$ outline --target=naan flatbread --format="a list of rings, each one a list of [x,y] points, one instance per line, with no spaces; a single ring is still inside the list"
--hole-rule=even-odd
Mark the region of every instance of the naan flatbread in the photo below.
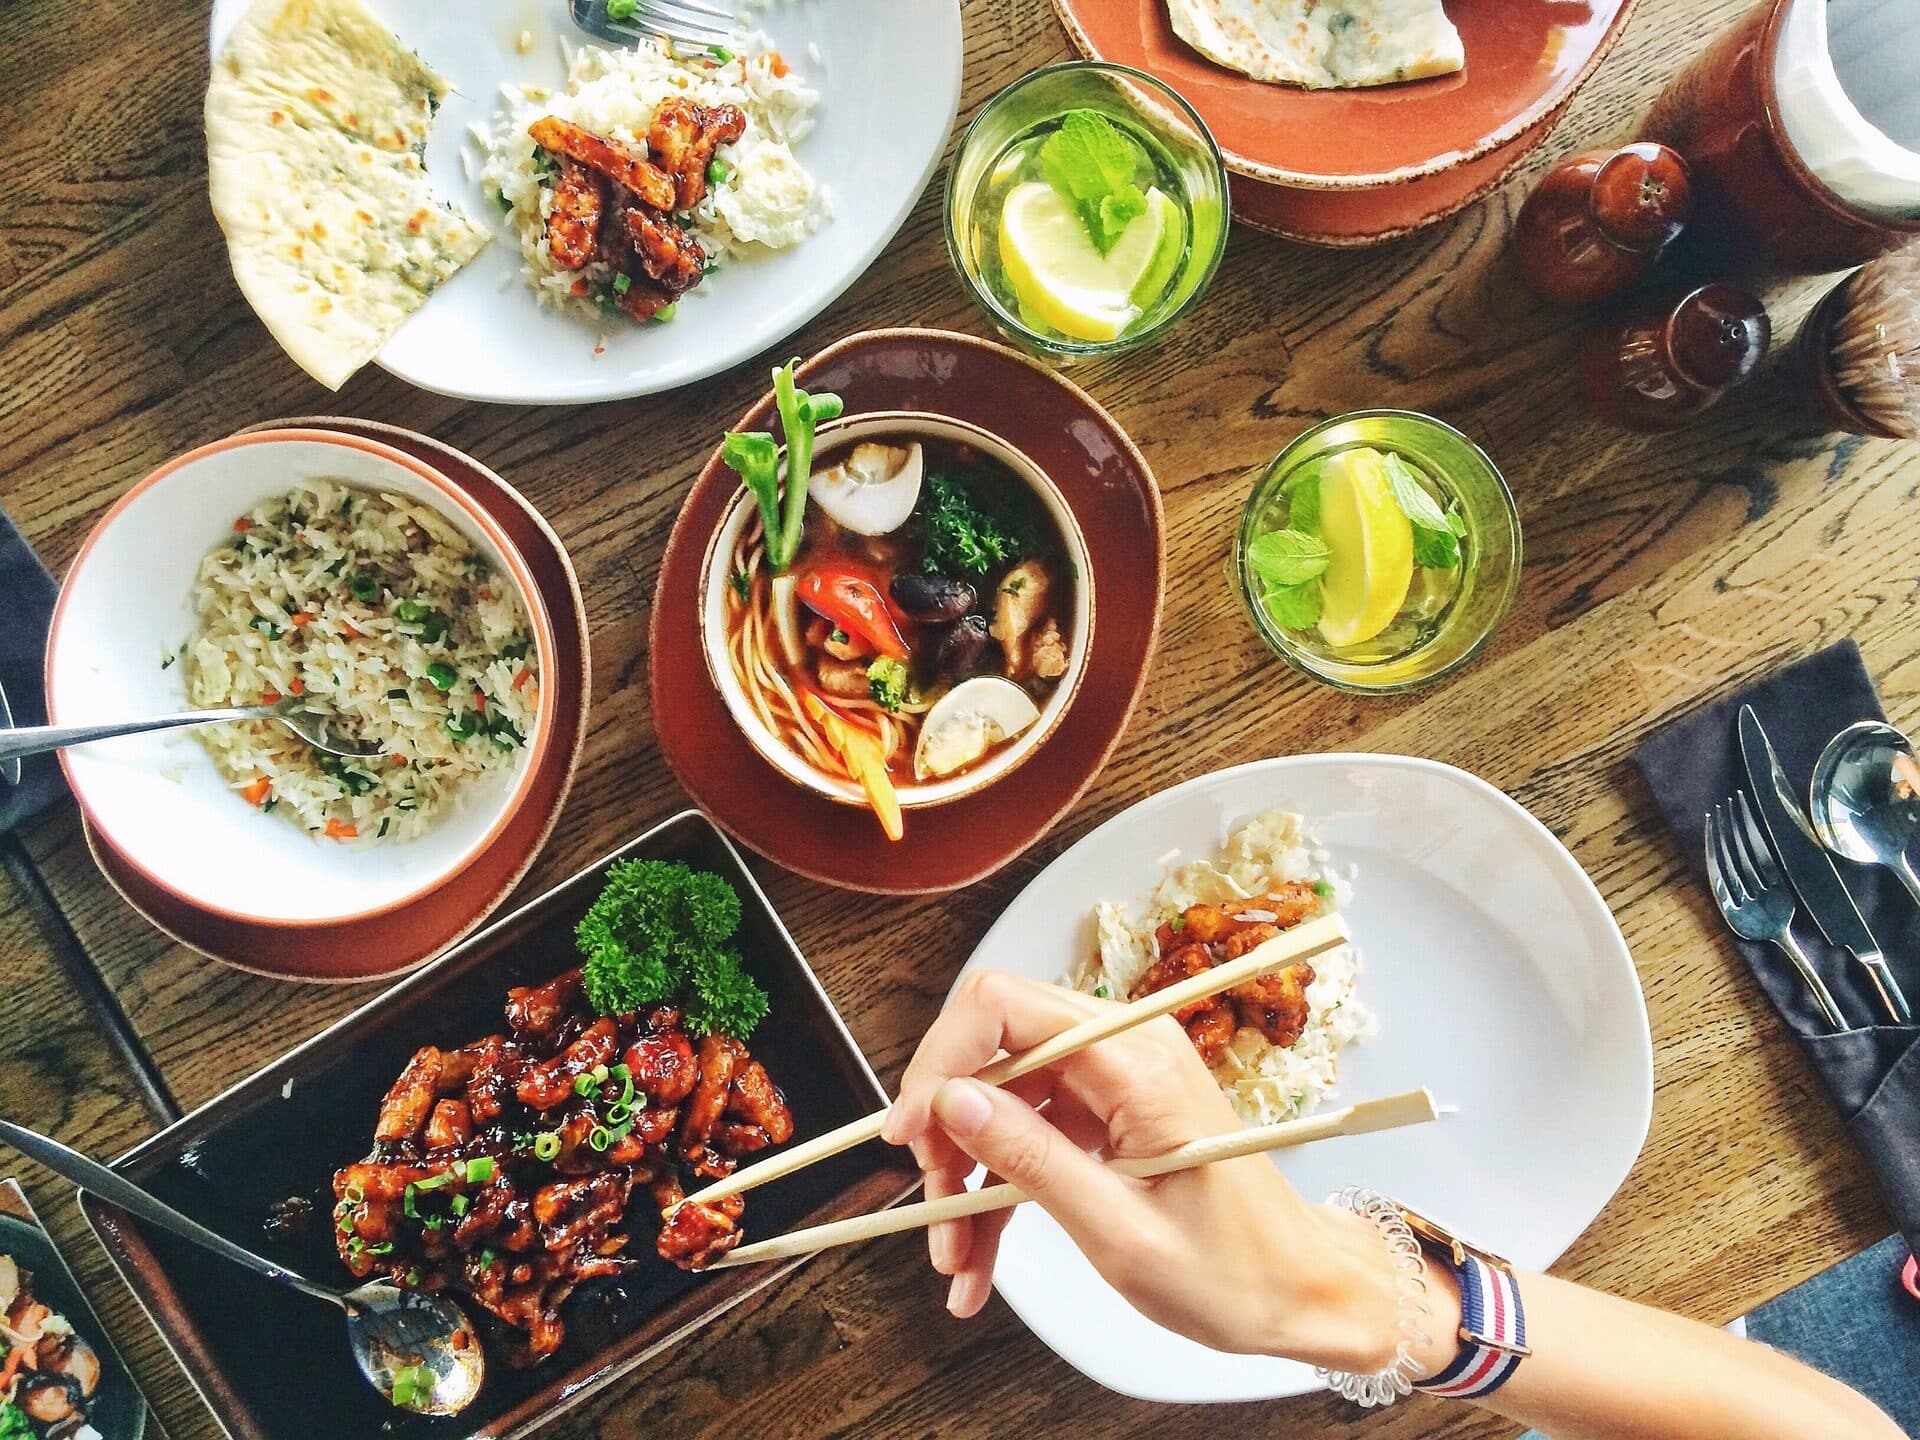
[[[1215,62],[1259,80],[1315,88],[1352,88],[1386,84],[1459,71],[1466,65],[1463,42],[1438,0],[1168,0],[1172,27],[1186,43]]]
[[[246,298],[287,353],[318,382],[336,389],[373,356],[414,310],[487,242],[488,233],[434,192],[421,159],[435,112],[450,88],[358,0],[256,0],[214,63],[205,109],[212,207],[226,236],[233,270]]]

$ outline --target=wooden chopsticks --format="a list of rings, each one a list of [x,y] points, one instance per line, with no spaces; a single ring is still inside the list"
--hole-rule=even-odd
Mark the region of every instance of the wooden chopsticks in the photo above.
[[[1132,1177],[1149,1177],[1339,1136],[1369,1133],[1436,1120],[1440,1113],[1430,1092],[1422,1088],[1296,1119],[1194,1140],[1157,1156],[1108,1161],[1109,1168]],[[960,1194],[808,1228],[736,1249],[707,1268],[721,1269],[793,1257],[1016,1205],[1031,1198],[1015,1184],[1000,1183]]]
[[[997,1086],[1055,1062],[1132,1027],[1210,997],[1273,970],[1324,953],[1350,941],[1350,934],[1342,916],[1330,913],[1285,931],[1242,956],[1134,1001],[1098,1014],[1019,1054],[1003,1056],[977,1073],[978,1080]],[[880,1135],[887,1111],[881,1110],[790,1148],[687,1196],[681,1203],[713,1203],[791,1174]]]

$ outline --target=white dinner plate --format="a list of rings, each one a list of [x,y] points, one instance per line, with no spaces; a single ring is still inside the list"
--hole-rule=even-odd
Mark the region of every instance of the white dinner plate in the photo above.
[[[1292,1183],[1314,1201],[1348,1185],[1365,1185],[1398,1199],[1527,1269],[1549,1266],[1596,1216],[1627,1174],[1647,1134],[1652,1102],[1652,1052],[1644,1002],[1628,949],[1602,898],[1572,856],[1525,809],[1479,778],[1436,762],[1385,755],[1316,755],[1260,761],[1194,779],[1137,804],[1085,836],[1032,881],[985,937],[965,968],[987,967],[1053,981],[1094,944],[1091,909],[1102,898],[1136,905],[1171,865],[1213,856],[1235,822],[1278,807],[1303,813],[1337,869],[1354,875],[1348,916],[1362,958],[1358,995],[1379,1017],[1378,1035],[1343,1052],[1338,1103],[1425,1086],[1459,1112],[1418,1128],[1322,1142],[1275,1158]],[[1031,1205],[1019,1208],[1005,1234],[994,1283],[1039,1339],[1091,1379],[1126,1395],[1171,1403],[1246,1401],[1304,1393],[1320,1385],[1309,1366],[1285,1360],[1218,1353],[1163,1329],[1139,1314],[1102,1280],[1046,1213]]]
[[[425,302],[377,355],[380,365],[415,386],[460,398],[513,403],[579,403],[655,393],[711,375],[773,346],[814,317],[862,275],[906,219],[938,164],[958,110],[963,34],[956,0],[784,0],[756,7],[755,20],[820,97],[816,126],[794,152],[830,195],[831,216],[812,237],[789,249],[727,266],[689,294],[670,324],[608,324],[604,352],[595,354],[602,328],[589,319],[541,305],[520,273],[520,251],[497,205],[480,187],[480,150],[467,128],[494,120],[503,82],[564,86],[563,46],[589,42],[568,20],[565,0],[367,0],[398,36],[455,87],[434,125],[426,165],[439,190],[495,232],[492,243]],[[251,0],[213,0],[210,37],[215,54]],[[523,29],[534,37],[530,52],[518,48]]]

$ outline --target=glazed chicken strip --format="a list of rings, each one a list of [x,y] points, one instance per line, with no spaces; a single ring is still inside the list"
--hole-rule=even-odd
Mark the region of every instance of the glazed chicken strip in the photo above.
[[[578,270],[588,265],[597,255],[605,196],[601,178],[586,166],[572,159],[564,159],[552,191],[552,202],[546,225],[549,249],[555,267],[564,271]]]
[[[538,145],[555,155],[578,162],[626,188],[647,205],[663,212],[673,208],[676,190],[672,178],[645,157],[637,155],[618,142],[597,136],[578,125],[548,114],[532,122],[527,132]]]
[[[671,294],[678,295],[698,284],[705,272],[706,254],[694,236],[664,216],[640,206],[628,206],[621,215],[634,256],[645,275]]]
[[[417,1051],[388,1092],[381,1105],[375,1131],[376,1142],[392,1143],[408,1139],[418,1134],[426,1123],[439,1093],[444,1063],[442,1051],[429,1045]]]
[[[706,194],[709,167],[718,146],[739,140],[744,132],[746,117],[739,107],[729,104],[706,108],[680,96],[662,102],[646,135],[650,156],[673,176],[676,190],[674,209],[691,210]]]

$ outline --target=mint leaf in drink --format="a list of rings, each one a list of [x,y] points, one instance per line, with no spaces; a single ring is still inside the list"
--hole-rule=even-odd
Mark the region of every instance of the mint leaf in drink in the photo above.
[[[1257,538],[1248,546],[1247,561],[1249,567],[1266,587],[1275,588],[1302,586],[1316,580],[1327,569],[1330,562],[1330,548],[1317,536],[1295,529],[1267,532]]]
[[[1383,455],[1383,462],[1397,503],[1416,529],[1449,530],[1446,515],[1439,503],[1425,487],[1414,468],[1397,454],[1388,452]]]
[[[1417,566],[1430,569],[1452,569],[1460,563],[1459,540],[1450,529],[1433,530],[1417,527],[1413,531],[1413,557]]]
[[[1103,115],[1090,109],[1069,110],[1058,129],[1043,144],[1038,157],[1042,173],[1056,191],[1073,202],[1090,239],[1103,254],[1109,251],[1129,223],[1146,211],[1145,197],[1134,180],[1143,158],[1140,146]]]
[[[1323,603],[1321,588],[1316,580],[1299,585],[1270,587],[1262,594],[1262,604],[1273,620],[1283,628],[1305,630],[1317,625],[1322,615]]]
[[[1137,186],[1129,184],[1123,191],[1101,198],[1097,208],[1098,224],[1090,232],[1097,247],[1104,253],[1112,248],[1131,221],[1146,213],[1146,198]]]
[[[1289,506],[1289,528],[1309,534],[1318,534],[1320,513],[1320,477],[1317,468],[1292,483],[1286,493]]]
[[[1389,452],[1383,455],[1383,462],[1396,502],[1412,525],[1415,563],[1426,569],[1452,569],[1460,563],[1459,538],[1465,531],[1464,522],[1444,509],[1427,489],[1412,466],[1398,455]]]

